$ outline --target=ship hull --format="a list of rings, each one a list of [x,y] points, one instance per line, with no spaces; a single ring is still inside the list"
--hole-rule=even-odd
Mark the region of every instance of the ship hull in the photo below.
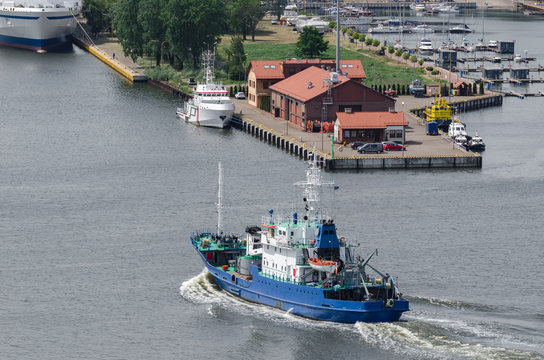
[[[206,104],[206,105],[201,104],[198,107],[192,104],[188,104],[183,110],[176,112],[181,119],[199,126],[203,126],[217,128],[225,128],[229,126],[234,112],[234,103],[228,104],[219,104],[215,106]]]
[[[79,15],[79,10],[73,9],[73,10],[58,8],[10,8],[4,7],[0,9],[0,45],[20,48],[32,50],[54,50],[70,44],[72,39],[72,35],[77,25],[77,21],[75,17]]]
[[[391,307],[387,307],[384,301],[348,301],[325,299],[322,289],[299,285],[289,282],[280,281],[261,275],[256,266],[251,265],[251,276],[252,280],[248,280],[217,268],[208,262],[202,253],[196,249],[210,273],[220,287],[231,294],[249,301],[265,305],[300,316],[317,320],[345,323],[368,322],[391,322],[398,321],[404,311],[409,311],[409,302],[405,300],[395,300]]]

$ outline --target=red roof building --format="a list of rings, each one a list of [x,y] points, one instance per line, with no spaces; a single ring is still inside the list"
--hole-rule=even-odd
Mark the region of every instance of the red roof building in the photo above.
[[[334,127],[334,134],[335,140],[341,143],[345,142],[348,143],[356,141],[372,142],[393,141],[399,141],[404,142],[405,138],[405,128],[408,124],[403,112],[366,112],[346,113],[340,112],[336,114],[336,119]]]
[[[289,121],[294,125],[306,130],[313,130],[316,124],[320,125],[322,121],[333,123],[336,119],[336,112],[387,111],[394,108],[395,100],[372,89],[353,79],[316,67],[310,67],[271,86],[270,111],[276,117]]]
[[[284,60],[259,60],[251,61],[246,71],[248,80],[248,104],[261,108],[263,97],[270,96],[270,92],[269,87],[274,84],[306,69],[313,66],[325,69],[335,69],[336,60],[312,59],[288,59]],[[340,71],[346,76],[360,82],[366,77],[362,64],[360,60],[340,60]]]

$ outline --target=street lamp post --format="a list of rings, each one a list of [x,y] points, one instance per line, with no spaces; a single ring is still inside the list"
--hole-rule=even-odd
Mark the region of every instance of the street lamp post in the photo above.
[[[161,42],[160,47],[160,55],[159,66],[160,66],[162,61],[163,55],[163,46],[166,42],[167,43],[169,42],[165,40],[166,41]]]

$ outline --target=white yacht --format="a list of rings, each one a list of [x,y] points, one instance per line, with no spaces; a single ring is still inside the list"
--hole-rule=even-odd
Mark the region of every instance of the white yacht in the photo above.
[[[19,0],[0,0],[0,45],[15,47],[33,50],[40,52],[56,48],[63,45],[71,43],[72,35],[76,28],[77,24],[77,18],[80,14],[81,8],[80,4],[74,1],[52,0],[29,0],[25,1]]]
[[[193,90],[193,98],[185,103],[183,108],[177,108],[177,116],[188,122],[201,126],[220,128],[228,127],[234,113],[235,106],[229,97],[226,89],[221,84],[215,84],[213,80],[213,75],[215,51],[208,50],[207,54],[203,58],[203,63],[205,70],[204,83],[198,83]]]
[[[421,53],[425,53],[427,54],[429,53],[433,53],[434,51],[433,45],[431,40],[426,38],[422,38],[420,42],[419,48],[418,48]]]
[[[414,33],[420,33],[427,34],[434,33],[434,30],[427,25],[425,24],[419,24],[411,29],[411,32]]]

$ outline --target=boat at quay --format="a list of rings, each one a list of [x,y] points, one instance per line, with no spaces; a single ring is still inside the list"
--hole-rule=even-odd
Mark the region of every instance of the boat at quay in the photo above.
[[[0,45],[15,47],[39,51],[45,51],[55,49],[71,43],[72,35],[76,28],[77,24],[77,17],[81,11],[81,7],[78,2],[66,1],[53,1],[47,0],[39,1],[14,1],[4,0],[0,2]]]
[[[191,234],[191,242],[210,273],[220,287],[230,293],[250,301],[270,306],[300,316],[320,320],[344,323],[367,322],[391,322],[399,320],[403,312],[409,311],[409,302],[403,298],[398,287],[398,279],[377,269],[368,262],[379,253],[377,249],[364,259],[356,256],[355,250],[360,244],[338,235],[333,219],[324,215],[320,205],[320,195],[323,187],[333,187],[333,182],[323,182],[315,154],[308,162],[305,181],[294,183],[303,191],[304,216],[300,220],[296,212],[289,216],[275,215],[273,210],[269,210],[269,215],[262,218],[260,226],[247,226],[245,235],[223,234],[221,230],[222,186],[222,170],[219,164],[218,224],[216,233],[200,232]]]
[[[214,83],[214,62],[215,52],[208,50],[203,57],[203,68],[205,69],[204,82],[197,85],[193,90],[193,98],[185,102],[183,108],[177,108],[176,113],[178,117],[190,123],[197,125],[218,128],[225,128],[229,126],[235,109],[234,103],[230,100],[227,90],[220,84]]]

